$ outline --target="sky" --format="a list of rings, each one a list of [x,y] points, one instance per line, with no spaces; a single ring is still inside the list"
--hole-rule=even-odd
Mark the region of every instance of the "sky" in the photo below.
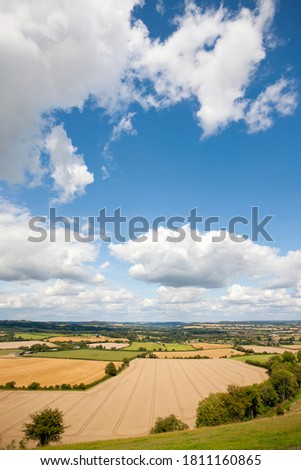
[[[301,254],[300,69],[300,31],[301,5],[298,0],[110,0],[0,1],[0,319],[78,321],[165,321],[198,322],[301,319]],[[113,216],[118,209],[123,219],[118,237],[118,224],[107,223],[100,229],[98,217]],[[194,227],[189,217],[193,212],[200,218]],[[54,215],[65,218],[65,223],[52,220]]]

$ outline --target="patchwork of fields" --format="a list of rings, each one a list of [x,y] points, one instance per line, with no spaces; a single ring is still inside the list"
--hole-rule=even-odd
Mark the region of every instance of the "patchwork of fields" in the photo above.
[[[22,427],[32,413],[42,409],[47,406],[60,408],[63,412],[67,428],[63,439],[65,443],[93,441],[99,439],[147,435],[156,417],[174,413],[190,425],[194,425],[197,403],[212,392],[224,391],[230,383],[245,385],[261,382],[266,379],[266,372],[262,369],[245,364],[238,361],[222,359],[200,360],[163,360],[137,359],[132,361],[130,367],[116,377],[104,382],[86,392],[56,392],[0,391],[0,431],[1,447],[15,439],[17,443],[22,437]],[[30,358],[28,362],[35,360]],[[100,363],[94,363],[99,367]]]

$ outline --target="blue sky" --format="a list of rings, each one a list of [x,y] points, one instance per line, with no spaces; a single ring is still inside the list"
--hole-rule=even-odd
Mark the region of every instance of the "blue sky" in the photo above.
[[[2,116],[0,131],[1,223],[1,269],[0,318],[133,321],[166,320],[192,321],[290,319],[301,319],[300,174],[300,3],[295,0],[229,1],[167,1],[139,0],[93,2],[81,0],[61,2],[60,9],[43,0],[35,10],[33,2],[8,4],[1,0],[3,31],[0,41]],[[228,236],[221,243],[212,243],[212,232],[204,234],[202,243],[192,241],[188,226],[183,244],[166,242],[168,231],[165,223],[159,228],[158,242],[139,242],[128,240],[123,244],[117,242],[65,243],[59,228],[57,242],[30,243],[29,217],[48,215],[49,207],[56,207],[59,215],[82,218],[83,231],[87,216],[96,216],[104,206],[110,216],[117,207],[125,217],[143,216],[151,222],[157,216],[187,216],[193,207],[202,217],[219,216],[221,221],[214,228],[226,227],[232,216],[243,216],[249,220],[252,206],[259,206],[260,216],[274,215],[267,227],[274,241],[259,240],[234,243]]]

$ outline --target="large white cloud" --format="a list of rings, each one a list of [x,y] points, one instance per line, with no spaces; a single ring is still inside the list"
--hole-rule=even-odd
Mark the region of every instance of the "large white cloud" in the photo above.
[[[110,244],[110,250],[113,255],[132,264],[129,270],[130,275],[136,279],[150,283],[159,283],[166,286],[177,287],[194,286],[206,288],[218,288],[227,286],[232,282],[242,278],[260,282],[267,287],[275,288],[280,287],[294,287],[301,281],[301,251],[290,251],[285,256],[280,255],[277,249],[267,246],[260,245],[248,240],[238,243],[233,241],[227,232],[224,241],[216,242],[212,241],[213,237],[217,237],[219,232],[209,232],[202,235],[202,241],[197,242],[192,239],[190,229],[188,225],[181,228],[186,231],[184,240],[176,242],[168,241],[168,237],[175,239],[179,236],[174,232],[163,227],[159,227],[157,236],[159,241],[154,242],[154,233],[149,231],[146,235],[147,239],[141,243],[131,240],[124,244]]]
[[[75,241],[65,242],[64,229],[61,227],[57,227],[56,234],[56,242],[50,242],[49,231],[48,229],[47,238],[44,242],[31,242],[27,240],[30,235],[37,239],[36,234],[30,231],[28,227],[28,223],[31,215],[26,208],[19,208],[8,202],[1,200],[0,203],[0,280],[9,281],[18,281],[58,279],[64,279],[92,283],[97,283],[101,280],[93,270],[89,268],[89,264],[96,261],[99,253],[99,247],[93,243],[80,243]]]
[[[205,136],[212,135],[233,121],[243,120],[250,104],[246,97],[247,90],[261,61],[267,56],[267,37],[275,12],[275,0],[262,0],[257,2],[258,7],[252,11],[242,7],[234,14],[225,8],[216,9],[199,7],[192,1],[188,1],[184,15],[177,18],[177,29],[163,42],[156,39],[151,41],[146,34],[143,54],[136,64],[141,77],[150,79],[161,103],[171,104],[193,97],[197,99],[199,106],[196,116]],[[283,93],[286,101],[296,102],[296,94],[277,86],[277,99],[284,101]],[[256,114],[264,112],[256,105],[251,107],[248,117],[249,125],[255,120]],[[253,131],[267,128],[266,124],[258,115],[256,128],[252,126]],[[285,106],[285,113],[279,110],[280,114],[292,114],[294,106]],[[269,95],[276,91],[275,87],[269,89]],[[269,101],[275,99],[271,96]],[[278,106],[274,101],[274,107]]]
[[[0,127],[1,178],[14,182],[22,182],[26,172],[37,175],[39,171],[39,155],[44,143],[43,136],[44,114],[56,109],[81,108],[91,95],[95,96],[99,104],[111,109],[119,98],[123,98],[124,87],[120,84],[127,65],[132,29],[130,22],[132,9],[141,0],[64,0],[51,2],[44,0],[10,1],[0,0],[0,60],[1,76],[0,97],[2,117]]]
[[[14,183],[21,183],[28,174],[36,184],[47,169],[41,169],[40,155],[45,148],[45,138],[51,125],[46,117],[56,110],[68,110],[74,107],[82,108],[91,96],[96,106],[102,106],[112,113],[120,103],[128,104],[132,101],[139,101],[144,107],[172,105],[182,100],[196,98],[200,107],[195,115],[206,136],[213,134],[233,121],[246,120],[252,132],[268,128],[271,122],[271,112],[276,110],[280,115],[288,115],[294,111],[296,97],[287,78],[285,87],[279,86],[284,82],[277,82],[260,95],[255,103],[247,99],[247,90],[261,61],[265,58],[268,49],[266,41],[275,11],[275,0],[260,0],[254,11],[240,6],[235,14],[222,7],[217,9],[196,6],[193,1],[186,2],[186,9],[183,15],[177,18],[177,29],[163,42],[158,39],[150,39],[147,27],[140,21],[134,22],[132,16],[135,6],[142,4],[142,0],[68,0],[54,1],[42,0],[12,1],[0,0],[0,67],[1,71],[0,96],[2,118],[0,122],[0,168],[1,178]],[[150,93],[144,82],[152,83],[155,93]],[[131,122],[127,120],[127,130],[132,132]],[[272,92],[277,93],[277,102],[270,96]],[[137,78],[143,86],[136,88]],[[110,171],[105,165],[105,176]]]

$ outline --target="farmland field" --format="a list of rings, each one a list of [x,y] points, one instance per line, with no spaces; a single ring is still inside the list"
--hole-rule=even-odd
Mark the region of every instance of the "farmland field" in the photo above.
[[[4,446],[14,438],[17,442],[22,438],[22,427],[28,420],[30,414],[49,406],[58,408],[64,412],[64,417],[67,428],[63,438],[63,443],[85,442],[101,439],[147,435],[156,418],[174,413],[191,426],[194,426],[197,404],[212,392],[224,391],[230,383],[245,385],[261,382],[266,379],[265,370],[236,361],[223,359],[201,360],[164,360],[136,359],[127,369],[117,376],[100,384],[86,392],[55,392],[4,391],[0,392],[0,438]]]
[[[265,364],[270,358],[275,356],[275,354],[258,354],[256,355],[247,355],[239,357],[235,357],[234,359],[244,362],[248,361],[246,360],[251,360],[259,362]]]
[[[211,358],[215,358],[230,357],[234,355],[243,355],[244,353],[229,348],[227,349],[214,349],[189,351],[161,352],[155,352],[156,356],[161,359],[161,358],[165,358],[169,359],[174,358],[186,358],[198,356],[203,356]]]
[[[100,450],[104,449],[109,450],[151,450],[155,449],[166,450],[231,450],[259,449],[276,450],[301,449],[301,407],[299,401],[294,408],[283,416],[271,417],[257,419],[250,421],[211,427],[206,427],[193,430],[165,433],[136,438],[107,440],[85,443],[71,444],[63,446],[55,446],[54,449],[87,450]]]
[[[126,348],[126,350],[131,351],[139,351],[139,348],[143,348],[150,352],[153,351],[158,351],[160,347],[161,348],[163,352],[166,348],[169,351],[175,350],[176,351],[184,351],[195,350],[192,346],[188,344],[168,343],[161,344],[153,342],[133,342],[130,346]]]
[[[26,386],[35,381],[41,384],[41,386],[46,386],[66,383],[72,385],[78,384],[82,382],[86,384],[91,383],[104,377],[104,372],[107,362],[92,362],[78,360],[74,361],[53,359],[31,358],[24,358],[0,358],[0,385],[10,381],[15,381],[17,386]],[[116,367],[120,365],[120,363],[116,363]]]
[[[89,342],[91,343],[108,341],[109,342],[128,342],[128,338],[115,338],[107,337],[99,335],[95,336],[96,335],[82,335],[74,336],[68,335],[62,336],[53,336],[53,337],[49,339],[49,341],[54,342],[69,342],[67,341],[76,342]]]
[[[82,349],[62,351],[54,351],[42,353],[34,354],[34,357],[54,358],[75,359],[81,359],[99,361],[122,361],[126,357],[129,359],[133,358],[137,356],[137,352],[132,351],[118,350],[114,351],[106,350],[98,350],[91,348],[87,349]]]
[[[21,351],[17,349],[0,349],[0,356],[6,356],[14,353],[19,354]]]
[[[232,345],[231,344],[223,343],[225,344],[217,343],[213,343],[200,342],[196,343],[189,343],[196,349],[202,349],[206,350],[211,349],[227,349],[232,347]]]
[[[94,348],[98,346],[102,346],[104,349],[108,349],[109,350],[113,348],[118,349],[123,349],[130,345],[129,344],[129,343],[108,342],[103,343],[97,342],[99,343],[91,343],[87,345],[90,348]]]
[[[40,340],[47,339],[54,336],[56,335],[52,333],[43,333],[38,332],[34,333],[26,332],[22,332],[16,331],[15,333],[15,337],[19,338],[20,337],[24,340]]]
[[[0,349],[17,349],[21,347],[30,347],[36,344],[46,345],[50,347],[54,347],[52,344],[45,341],[43,342],[44,341],[35,340],[37,341],[32,340],[34,341],[20,341],[4,342],[0,342]]]
[[[293,346],[285,347],[286,346],[281,347],[273,346],[266,346],[248,345],[243,345],[243,348],[246,349],[251,349],[256,353],[265,353],[263,352],[270,353],[276,353],[281,354],[285,351],[297,352],[297,348],[293,349]]]

